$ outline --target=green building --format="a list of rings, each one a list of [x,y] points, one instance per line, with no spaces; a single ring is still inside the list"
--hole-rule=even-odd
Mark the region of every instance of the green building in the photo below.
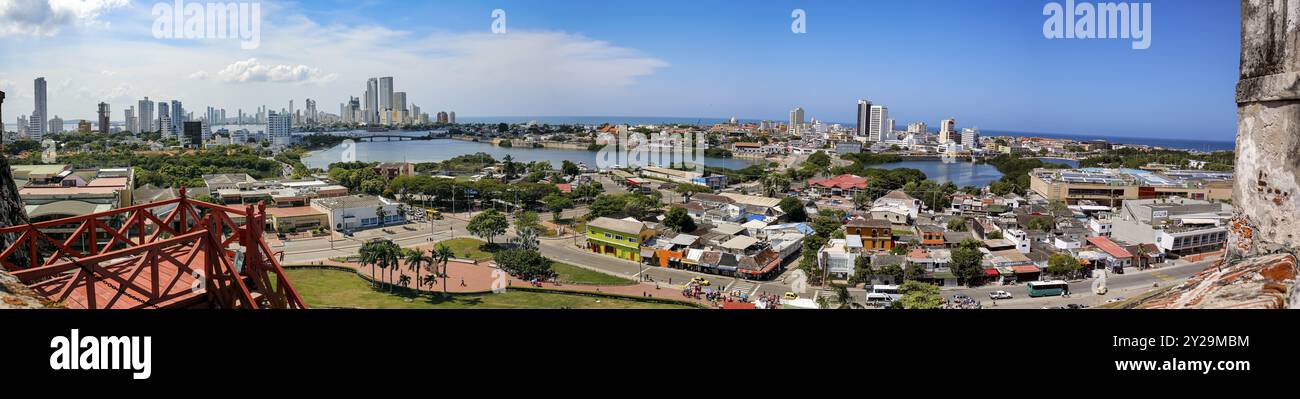
[[[606,217],[601,217],[587,223],[587,234],[589,249],[593,252],[616,257],[622,259],[639,262],[642,260],[641,251],[641,246],[655,235],[654,231],[641,222],[637,221],[615,219]]]

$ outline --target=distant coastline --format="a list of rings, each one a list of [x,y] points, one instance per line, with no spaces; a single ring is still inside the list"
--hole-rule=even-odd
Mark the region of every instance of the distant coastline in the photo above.
[[[564,124],[599,125],[604,123],[637,125],[648,124],[674,124],[711,125],[729,122],[730,118],[704,117],[657,117],[635,116],[485,116],[473,117],[464,116],[456,118],[458,123],[498,123],[519,124],[532,122],[555,125]],[[1035,137],[1083,141],[1094,140],[1104,140],[1113,144],[1128,144],[1154,146],[1175,149],[1208,151],[1234,150],[1235,141],[1200,140],[1152,137],[1136,137],[1057,133],[1037,133],[981,129],[981,135],[989,136]],[[738,123],[760,123],[762,119],[736,118]],[[65,130],[75,130],[76,122],[65,122]],[[5,123],[6,131],[14,131],[18,128],[12,123]],[[779,119],[766,119],[770,121],[783,122]],[[223,125],[216,128],[228,127]],[[840,123],[847,126],[852,125]]]

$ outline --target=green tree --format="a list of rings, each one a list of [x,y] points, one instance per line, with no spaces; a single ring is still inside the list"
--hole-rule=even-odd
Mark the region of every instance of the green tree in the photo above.
[[[1064,278],[1075,278],[1084,268],[1077,259],[1065,252],[1059,252],[1049,255],[1048,266],[1044,271],[1049,275]]]
[[[803,204],[798,197],[790,196],[782,199],[778,205],[778,206],[785,214],[786,218],[789,222],[800,223],[808,221],[808,215]]]
[[[1025,224],[1028,229],[1046,232],[1049,232],[1054,229],[1055,223],[1051,217],[1043,216],[1034,216]]]
[[[569,160],[563,160],[562,163],[561,170],[563,174],[571,177],[579,175],[581,172],[580,168],[574,163]]]
[[[967,222],[965,218],[961,217],[957,217],[949,220],[947,224],[947,230],[957,232],[963,232],[967,230]]]
[[[536,212],[529,211],[525,211],[520,213],[515,219],[514,226],[516,230],[533,229],[538,229],[541,227],[540,218]]]
[[[982,267],[983,253],[977,249],[966,247],[962,247],[952,251],[950,266],[954,275],[961,281],[964,281],[967,285],[971,285],[980,275],[983,269]]]
[[[899,291],[901,296],[897,304],[905,309],[936,309],[941,307],[944,301],[937,286],[916,281],[906,281],[900,286]]]
[[[693,219],[685,208],[679,207],[675,207],[668,211],[663,222],[665,226],[670,228],[679,233],[686,233],[695,231],[697,227]]]
[[[559,194],[550,194],[543,198],[542,201],[546,208],[552,212],[553,220],[557,222],[561,220],[563,210],[569,208],[573,208],[574,204],[573,200],[566,196]]]
[[[432,264],[434,260],[431,256],[427,255],[421,250],[415,249],[417,250],[409,250],[405,251],[405,261],[409,270],[415,271],[415,282],[418,290],[423,285],[423,281],[420,277],[420,272],[422,267],[426,267]]]
[[[906,272],[903,267],[897,264],[890,264],[880,267],[878,275],[888,277],[893,282],[903,281],[906,276]]]
[[[494,260],[499,267],[504,271],[523,279],[542,278],[548,278],[553,275],[552,266],[552,261],[544,257],[534,250],[520,249],[513,248],[499,251],[494,254]]]
[[[777,173],[772,173],[764,176],[762,180],[762,183],[765,195],[769,197],[778,197],[779,195],[788,191],[791,183],[789,176]]]
[[[495,237],[504,233],[510,225],[505,215],[493,209],[488,209],[471,218],[466,227],[468,231],[478,237],[486,239],[489,243],[493,243]]]
[[[375,210],[376,217],[378,218],[380,226],[386,226],[386,216],[388,216],[387,212],[383,205],[378,205]]]
[[[447,291],[447,276],[448,278],[447,267],[449,262],[454,256],[454,251],[449,247],[441,243],[435,248],[430,250],[430,257],[434,259],[435,264],[441,264],[441,270],[435,270],[434,273],[430,277],[431,280],[436,283],[435,277],[441,277],[443,281],[442,287],[444,296]]]
[[[685,183],[681,183],[676,186],[675,191],[684,197],[684,201],[688,202],[693,195],[699,193],[711,193],[714,191],[706,186],[697,184]]]
[[[834,285],[834,293],[837,305],[836,309],[863,309],[865,306],[855,301],[847,287],[843,285]]]

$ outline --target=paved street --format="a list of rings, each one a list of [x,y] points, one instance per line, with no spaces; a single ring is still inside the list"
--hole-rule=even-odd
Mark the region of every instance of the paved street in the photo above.
[[[1068,297],[1028,298],[1025,284],[969,288],[961,287],[944,288],[941,292],[946,299],[956,294],[964,294],[981,301],[985,309],[1036,309],[1073,304],[1098,306],[1113,298],[1131,298],[1152,289],[1155,284],[1162,286],[1181,283],[1194,273],[1211,265],[1213,260],[1196,263],[1182,263],[1145,271],[1130,271],[1126,274],[1108,276],[1108,295],[1098,296],[1091,291],[1092,279],[1070,282],[1072,296]],[[702,277],[711,281],[711,286],[729,292],[738,290],[753,296],[759,293],[778,295],[794,291],[792,278],[789,270],[771,281],[754,281],[682,270],[643,266],[637,263],[589,252],[579,247],[583,237],[542,238],[540,252],[551,259],[581,267],[631,279],[658,283],[664,287],[680,288],[693,277]],[[291,241],[284,244],[285,263],[301,263],[354,255],[366,240],[377,237],[386,237],[406,248],[457,237],[471,236],[465,229],[470,213],[445,214],[443,220],[357,232],[352,238],[336,235],[331,239],[314,239]],[[808,298],[833,295],[832,290],[810,287],[799,295]],[[1013,299],[994,302],[989,299],[989,292],[1003,289],[1014,295]],[[865,302],[866,289],[850,289],[857,302]],[[563,216],[570,219],[585,214],[584,209],[564,211]],[[514,235],[512,228],[503,237]]]
[[[1173,284],[1180,284],[1193,274],[1212,265],[1214,261],[1178,264],[1145,271],[1130,271],[1121,275],[1110,275],[1107,280],[1108,294],[1101,296],[1092,293],[1093,278],[1069,283],[1071,297],[1050,297],[1032,298],[1028,297],[1025,283],[1006,286],[989,286],[973,288],[946,289],[941,292],[947,298],[959,293],[967,295],[981,301],[985,308],[1004,309],[1019,309],[1053,307],[1069,304],[1080,304],[1092,307],[1104,304],[1107,300],[1115,298],[1131,298],[1153,289],[1155,284],[1163,287]],[[988,294],[997,290],[1006,290],[1015,297],[1010,300],[1000,300],[995,307]]]

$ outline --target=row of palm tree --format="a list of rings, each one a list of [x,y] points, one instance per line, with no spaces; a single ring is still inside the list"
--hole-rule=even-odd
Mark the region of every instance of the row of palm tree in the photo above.
[[[371,266],[372,285],[380,280],[389,283],[390,291],[393,284],[393,272],[398,271],[401,263],[405,263],[408,269],[415,272],[415,281],[418,290],[426,285],[436,285],[438,276],[442,278],[444,295],[446,293],[447,265],[454,256],[453,250],[445,245],[441,244],[427,252],[414,249],[404,249],[390,240],[374,240],[363,244],[359,252],[360,256],[359,262],[363,265]],[[410,276],[402,275],[398,280],[397,284],[408,287],[411,282]],[[421,278],[421,269],[428,269],[430,273],[427,277]],[[387,278],[383,276],[387,271]]]

